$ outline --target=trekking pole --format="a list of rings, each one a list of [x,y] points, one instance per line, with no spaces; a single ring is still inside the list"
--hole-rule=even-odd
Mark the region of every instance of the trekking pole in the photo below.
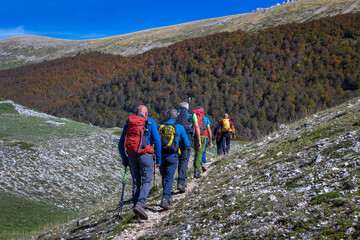
[[[127,166],[125,168],[124,174],[123,185],[121,199],[119,204],[119,208],[118,217],[121,221],[122,219],[122,213],[123,201],[125,186]]]
[[[156,162],[154,154],[153,156],[154,163],[153,170],[153,186],[154,188],[156,183],[155,178],[155,174]]]

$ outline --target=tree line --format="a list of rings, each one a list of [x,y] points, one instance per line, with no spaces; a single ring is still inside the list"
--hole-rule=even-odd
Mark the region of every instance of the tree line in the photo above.
[[[257,34],[250,35],[242,31],[226,32],[182,41],[165,48],[154,49],[131,58],[96,52],[78,55],[8,70],[0,71],[0,85],[3,90],[3,97],[14,100],[18,103],[61,117],[66,117],[104,127],[123,126],[129,114],[140,103],[148,105],[150,117],[160,122],[166,109],[177,107],[180,102],[192,98],[192,106],[202,105],[213,124],[219,120],[225,112],[230,114],[241,140],[251,140],[274,131],[279,124],[302,118],[316,111],[328,108],[360,94],[360,13],[340,15],[304,23],[292,23],[267,29]]]

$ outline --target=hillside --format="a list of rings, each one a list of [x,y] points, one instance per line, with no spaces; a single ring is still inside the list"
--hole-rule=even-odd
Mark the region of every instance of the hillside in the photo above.
[[[34,36],[22,36],[5,39],[0,39],[0,69],[7,69],[53,59],[60,58],[66,56],[74,56],[79,53],[97,51],[106,53],[119,54],[125,56],[131,56],[139,54],[154,48],[168,46],[176,42],[187,39],[196,37],[205,36],[220,32],[240,30],[250,33],[254,33],[266,28],[280,25],[292,22],[302,22],[352,12],[360,12],[360,4],[358,0],[298,0],[298,1],[265,9],[260,7],[253,12],[204,20],[159,28],[151,29],[144,31],[100,39],[84,40],[65,40]]]
[[[338,104],[360,94],[360,13],[354,14],[347,14],[301,23],[292,23],[267,29],[258,34],[250,35],[242,31],[227,33],[220,33],[204,37],[185,40],[164,48],[151,50],[131,58],[109,54],[93,53],[59,59],[14,69],[0,71],[0,85],[3,97],[32,108],[60,117],[65,117],[103,127],[122,127],[128,115],[140,103],[147,104],[151,117],[160,122],[166,110],[178,106],[179,102],[192,98],[192,106],[202,105],[213,123],[219,120],[225,112],[229,113],[239,133],[239,140],[251,140],[270,133],[277,129],[279,124],[302,118],[312,113]]]
[[[113,130],[105,130],[66,119],[62,119],[28,109],[9,101],[0,101],[0,200],[0,223],[2,227],[0,231],[0,239],[12,238],[18,234],[25,236],[27,232],[43,230],[45,226],[50,227],[53,221],[58,222],[81,215],[90,210],[99,209],[107,204],[112,203],[120,191],[121,179],[123,170],[119,161],[120,157],[116,147],[119,137],[113,134]],[[32,212],[32,208],[37,210]]]
[[[283,125],[281,130],[256,141],[234,148],[227,156],[213,159],[204,177],[201,180],[190,178],[188,184],[191,186],[185,194],[173,194],[174,204],[170,211],[160,211],[161,190],[156,190],[151,193],[147,204],[150,220],[140,221],[134,217],[130,201],[125,201],[123,222],[116,219],[117,210],[115,204],[112,209],[92,214],[78,222],[78,226],[73,222],[43,235],[39,239],[58,238],[74,239],[87,238],[106,239],[117,236],[113,239],[274,239],[358,239],[360,235],[359,217],[360,213],[359,176],[360,164],[360,99],[354,99],[344,104],[312,115],[293,124]],[[129,200],[130,194],[124,199]]]

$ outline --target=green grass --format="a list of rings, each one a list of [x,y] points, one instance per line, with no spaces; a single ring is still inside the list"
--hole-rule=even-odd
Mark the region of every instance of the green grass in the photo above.
[[[13,105],[14,104],[8,103],[0,103],[0,114],[8,113],[11,114],[18,114],[18,111],[16,111]]]
[[[314,204],[329,203],[329,200],[337,198],[341,196],[341,193],[337,191],[333,191],[335,192],[324,193],[326,194],[320,194],[314,197],[314,198],[310,201]]]
[[[73,121],[69,121],[60,119],[55,121],[65,123],[64,125],[58,126],[54,126],[45,122],[49,120],[47,119],[37,117],[27,116],[12,115],[0,114],[0,138],[6,138],[7,141],[26,142],[29,144],[34,143],[40,145],[56,137],[57,138],[65,139],[74,137],[83,137],[87,136],[92,132],[102,130],[98,128]]]
[[[18,147],[22,150],[28,150],[33,151],[35,150],[31,148],[35,146],[35,145],[30,143],[24,142],[12,142],[5,144],[8,146],[20,146]]]
[[[123,129],[119,129],[121,130],[117,130],[113,132],[114,135],[121,136],[123,131]]]
[[[8,193],[0,192],[0,239],[27,239],[34,235],[38,235],[43,231],[59,224],[64,223],[77,216],[74,212],[62,209],[39,202],[27,199]]]

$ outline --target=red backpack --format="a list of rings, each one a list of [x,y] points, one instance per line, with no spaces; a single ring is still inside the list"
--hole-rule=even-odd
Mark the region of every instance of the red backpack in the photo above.
[[[124,145],[127,153],[132,156],[138,156],[142,155],[146,153],[150,153],[152,154],[154,153],[154,149],[151,145],[147,145],[148,139],[148,130],[146,126],[148,125],[146,118],[142,116],[134,115],[130,115],[127,121],[127,125],[125,141]]]
[[[203,110],[199,109],[193,109],[192,112],[194,112],[196,115],[198,122],[198,124],[200,128],[200,135],[203,135],[208,136],[208,134],[205,122],[204,123],[203,117],[205,116]]]

